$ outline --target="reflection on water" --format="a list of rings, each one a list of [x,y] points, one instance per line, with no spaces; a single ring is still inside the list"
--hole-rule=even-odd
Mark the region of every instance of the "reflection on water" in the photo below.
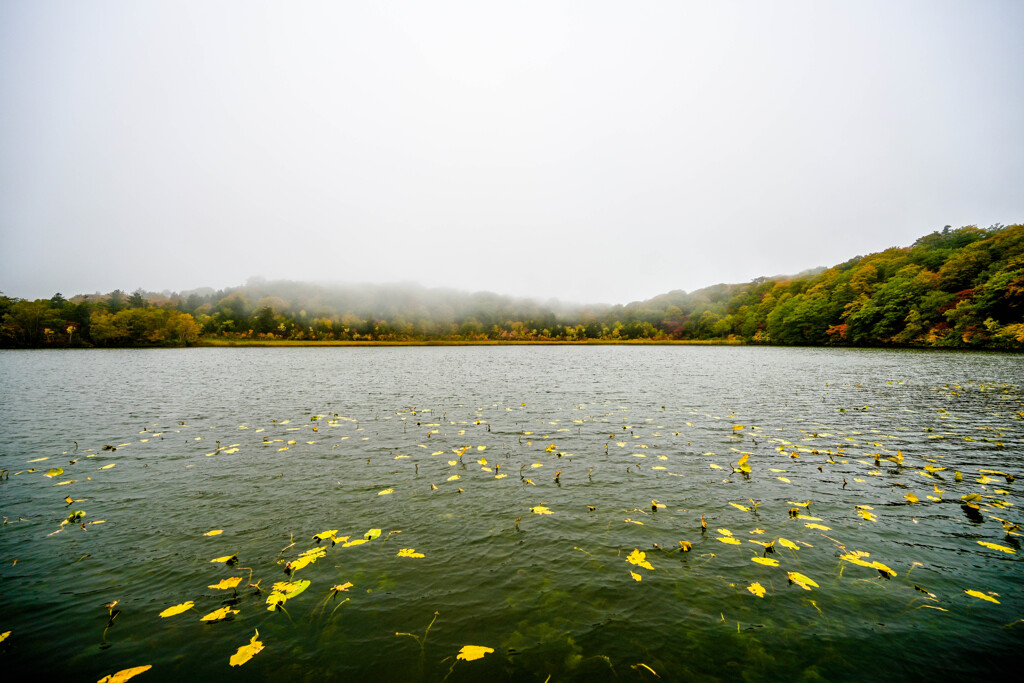
[[[578,680],[688,680],[890,679],[1006,670],[1023,628],[1018,513],[1023,401],[1019,356],[987,354],[713,347],[442,347],[0,352],[0,457],[11,478],[0,483],[5,523],[0,538],[5,603],[0,648],[9,670],[93,680],[130,666],[153,664],[143,680],[178,680],[184,675],[253,679]],[[265,602],[288,562],[319,546],[324,554],[289,577],[311,585],[276,612]],[[227,662],[257,631],[265,649],[238,669]],[[494,648],[474,662],[454,658],[465,644]],[[227,620],[204,624],[199,618],[226,605],[239,611]],[[162,619],[159,612],[188,600],[193,609]],[[235,575],[243,577],[237,590],[207,588]],[[338,543],[311,537],[336,528]],[[237,553],[237,565],[209,561]],[[355,545],[372,528],[381,536]],[[85,517],[60,526],[76,510]]]

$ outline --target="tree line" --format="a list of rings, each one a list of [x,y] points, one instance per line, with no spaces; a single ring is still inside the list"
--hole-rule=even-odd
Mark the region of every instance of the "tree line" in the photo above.
[[[0,296],[0,344],[7,347],[184,345],[210,338],[233,340],[378,341],[537,341],[698,340],[789,345],[888,346],[1024,349],[1024,225],[995,226],[985,229],[969,226],[932,232],[908,246],[856,257],[827,269],[791,277],[759,278],[744,284],[719,284],[692,292],[675,291],[626,305],[564,305],[553,302],[546,304],[488,293],[468,293],[411,286],[334,286],[255,280],[236,288],[164,294],[116,291],[103,295],[62,297],[29,301]]]

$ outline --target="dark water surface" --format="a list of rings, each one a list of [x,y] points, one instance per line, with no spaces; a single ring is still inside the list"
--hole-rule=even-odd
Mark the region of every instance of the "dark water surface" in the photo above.
[[[911,680],[1009,672],[1024,641],[1024,576],[1019,545],[1024,467],[1024,365],[1020,355],[717,347],[429,347],[0,352],[0,465],[11,475],[0,483],[0,577],[3,593],[0,658],[6,672],[87,682],[132,666],[153,665],[138,681],[207,680],[655,680],[652,671],[665,680]],[[318,546],[326,554],[291,576],[311,583],[276,612],[266,602],[273,583],[286,580],[285,563]],[[311,536],[330,529],[356,540],[375,527],[382,535],[361,545],[315,543]],[[257,631],[265,649],[239,668],[228,661]],[[465,644],[495,650],[474,662],[454,658]],[[199,618],[227,604],[239,611],[226,621],[203,623]],[[857,550],[896,574],[840,559]],[[228,577],[243,577],[237,591],[207,588]],[[633,549],[645,552],[651,570],[626,561]],[[188,600],[193,609],[162,619],[161,611]],[[791,571],[815,581],[808,591],[788,579]],[[745,452],[751,473],[732,472]],[[210,563],[236,553],[239,564]],[[77,509],[83,519],[60,526]]]

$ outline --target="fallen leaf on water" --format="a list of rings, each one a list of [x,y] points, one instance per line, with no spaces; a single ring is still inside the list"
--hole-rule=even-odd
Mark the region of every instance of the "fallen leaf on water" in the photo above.
[[[194,601],[186,601],[188,602],[181,603],[168,608],[159,613],[159,616],[163,618],[176,615],[191,609],[194,605]]]
[[[360,539],[355,539],[348,541],[343,544],[343,548],[353,546],[360,545],[368,542],[368,539],[362,538]]]
[[[227,563],[233,560],[237,557],[237,553],[231,555],[215,558],[210,561],[212,563]]]
[[[337,534],[338,530],[336,529],[333,529],[313,535],[313,540],[319,541],[328,539],[333,537]]]
[[[114,467],[116,463],[110,463],[110,464],[103,466],[98,469],[102,470],[109,469]]]
[[[419,553],[414,550],[416,549],[408,548],[402,548],[396,555],[400,557],[421,558],[425,557],[424,553]]]
[[[52,478],[60,475],[64,473],[63,467],[57,467],[51,469],[47,471],[44,475],[46,477]]]
[[[746,506],[737,503],[731,502],[729,504],[738,509],[744,511],[750,511],[750,508]]]
[[[967,595],[998,604],[1002,604],[1000,602],[991,596],[976,590],[964,590]]]
[[[782,546],[792,550],[800,550],[799,546],[789,540],[785,538],[779,537],[778,541]]]
[[[377,538],[381,535],[381,529],[377,528],[370,528],[363,537],[367,540],[373,540]]]
[[[919,502],[919,500],[913,493],[909,492],[905,494],[905,498],[911,503],[915,503]]]
[[[467,661],[471,661],[479,659],[490,653],[494,652],[493,648],[483,646],[465,645],[461,649],[457,655],[456,659]]]
[[[126,669],[125,669],[99,679],[98,683],[122,683],[141,673],[142,673],[152,668],[152,665],[145,665]]]
[[[379,491],[377,495],[387,495],[393,493],[394,489],[392,488],[388,488],[383,490]]]
[[[758,597],[763,598],[766,592],[764,587],[760,583],[756,582],[749,585],[746,589]]]
[[[199,621],[208,622],[219,621],[227,618],[232,614],[236,614],[240,613],[240,610],[234,610],[229,606],[225,606],[202,617]]]
[[[547,506],[539,505],[534,507],[530,508],[531,512],[538,514],[554,514]]]
[[[811,590],[811,587],[819,587],[817,583],[805,575],[798,572],[788,572],[788,577],[791,582],[799,586],[805,590]]]
[[[310,584],[310,580],[301,580],[293,582],[280,582],[274,583],[272,587],[273,591],[268,597],[266,603],[269,611],[275,611],[279,605],[296,596],[306,590]]]
[[[997,550],[1008,553],[1016,553],[1015,549],[1010,547],[984,541],[978,541],[979,544],[985,547],[992,549]]]
[[[772,558],[760,557],[754,557],[750,559],[753,561],[753,562],[768,566],[775,567],[779,566],[779,561]]]
[[[244,646],[239,647],[236,653],[230,657],[229,662],[230,666],[240,666],[247,662],[254,656],[264,649],[264,645],[258,639],[259,635],[257,629],[254,636],[250,640],[249,644]]]
[[[210,585],[207,588],[223,590],[234,588],[242,581],[242,577],[230,577],[221,580],[218,584]]]
[[[814,523],[805,523],[805,527],[812,529],[816,529],[824,531],[828,531],[832,529],[826,526]]]
[[[639,549],[635,549],[627,556],[626,560],[632,564],[651,570],[654,570],[653,566],[648,562],[646,560],[646,553],[638,550]]]
[[[778,476],[777,479],[785,483],[791,483],[791,480],[786,477],[780,476]]]
[[[730,536],[721,536],[716,539],[726,544],[741,545],[740,540]]]
[[[220,529],[216,529],[207,532],[202,535],[207,536],[215,536],[220,534],[224,531]]]
[[[629,572],[631,576],[635,581],[639,582],[642,580],[642,576],[639,574],[632,571]]]
[[[350,582],[345,582],[347,583],[332,586],[331,589],[332,591],[341,592],[346,591],[350,588],[354,586],[354,584]]]

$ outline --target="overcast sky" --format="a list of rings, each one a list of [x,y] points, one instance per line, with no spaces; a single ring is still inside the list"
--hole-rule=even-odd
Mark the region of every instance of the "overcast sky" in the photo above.
[[[216,2],[0,0],[0,292],[25,298],[137,288],[156,291],[240,285],[252,276],[313,281],[404,282],[572,301],[622,303],[672,291],[801,270],[911,242],[944,226],[1024,223],[1024,3],[1017,0],[802,2],[481,2]]]

